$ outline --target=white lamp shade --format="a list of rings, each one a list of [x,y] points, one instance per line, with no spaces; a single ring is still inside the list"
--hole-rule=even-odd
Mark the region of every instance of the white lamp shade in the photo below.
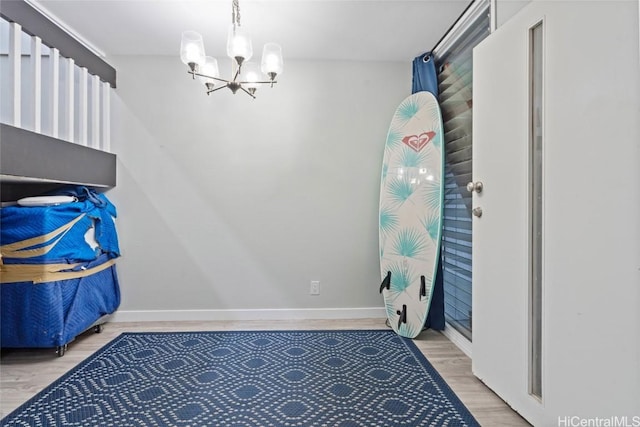
[[[267,43],[264,45],[261,65],[262,72],[266,74],[273,73],[278,75],[282,73],[283,69],[283,64],[282,49],[278,44],[274,43]]]
[[[184,31],[182,35],[180,54],[181,59],[184,64],[194,63],[199,65],[203,65],[205,61],[205,54],[203,40],[201,35],[194,31]]]
[[[263,77],[257,64],[258,63],[246,62],[242,65],[242,69],[240,79],[243,83],[246,88],[252,88],[257,89],[260,85],[256,82],[263,81]]]
[[[206,56],[204,64],[199,68],[199,73],[207,76],[214,77],[219,77],[219,69],[217,59],[210,56]],[[210,83],[215,84],[215,80],[211,78],[202,76],[198,76],[201,82],[205,84]]]
[[[251,40],[249,36],[241,27],[237,26],[231,25],[229,29],[227,45],[227,53],[229,57],[233,59],[238,58],[242,58],[243,61],[249,61],[253,53]]]

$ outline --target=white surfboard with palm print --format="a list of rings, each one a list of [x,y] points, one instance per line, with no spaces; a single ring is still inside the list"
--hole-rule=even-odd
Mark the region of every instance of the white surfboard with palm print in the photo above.
[[[437,100],[431,92],[418,92],[408,97],[399,105],[392,119],[386,141],[382,170],[379,217],[379,237],[381,277],[383,281],[381,288],[389,321],[393,329],[402,336],[414,339],[422,330],[429,310],[440,250],[443,202],[443,172],[444,166],[442,118]]]

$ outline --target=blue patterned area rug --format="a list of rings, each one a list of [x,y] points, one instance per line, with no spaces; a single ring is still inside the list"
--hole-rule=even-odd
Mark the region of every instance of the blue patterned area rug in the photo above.
[[[477,422],[411,340],[399,337],[391,331],[266,331],[158,333],[123,333],[1,421],[2,426],[164,426],[267,427],[322,426],[335,427],[378,426],[478,426]]]

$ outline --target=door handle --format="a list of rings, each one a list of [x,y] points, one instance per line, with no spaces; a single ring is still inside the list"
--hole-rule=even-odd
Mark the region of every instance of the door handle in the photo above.
[[[472,210],[472,214],[478,218],[482,216],[483,212],[481,207],[477,207]]]
[[[468,192],[472,192],[474,191],[478,193],[481,193],[483,190],[483,183],[480,181],[476,181],[478,182],[469,182],[466,187]]]

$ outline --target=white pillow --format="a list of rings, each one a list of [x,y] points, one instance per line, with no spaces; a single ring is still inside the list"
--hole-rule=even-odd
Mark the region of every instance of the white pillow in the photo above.
[[[72,196],[43,196],[22,198],[17,201],[20,206],[27,206],[31,207],[38,206],[53,206],[68,203],[75,202],[78,200]]]

